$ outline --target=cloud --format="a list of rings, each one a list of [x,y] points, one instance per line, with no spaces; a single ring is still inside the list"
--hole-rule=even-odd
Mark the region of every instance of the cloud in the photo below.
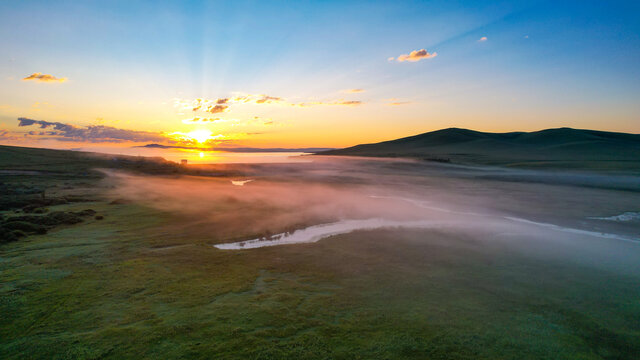
[[[189,111],[196,113],[200,111],[207,112],[211,114],[215,114],[230,111],[232,107],[238,104],[265,105],[274,105],[298,107],[305,107],[325,105],[335,105],[354,106],[363,104],[363,101],[347,100],[342,99],[331,101],[319,101],[291,102],[281,97],[263,94],[250,94],[236,93],[233,97],[214,99],[209,99],[197,98],[193,100],[179,99],[174,99],[174,107],[181,111]],[[363,89],[344,90],[353,93],[365,92]]]
[[[342,106],[356,106],[361,105],[364,103],[362,101],[354,100],[345,100],[341,99],[341,100],[332,101],[330,102],[316,101],[297,103],[291,105],[301,107],[320,106],[333,106],[337,105]]]
[[[136,142],[159,141],[165,141],[168,139],[162,133],[122,129],[101,125],[92,125],[84,127],[79,127],[69,124],[31,119],[22,117],[18,119],[18,126],[23,127],[36,125],[43,129],[50,129],[45,134],[41,133],[37,135],[55,136],[57,140],[70,141],[103,142],[123,142],[127,141]]]
[[[476,41],[480,42],[484,42],[488,40],[486,36],[481,37],[479,40]]]
[[[357,89],[346,89],[341,91],[341,92],[346,93],[361,93],[366,91],[363,89],[355,88]]]
[[[270,119],[266,119],[256,116],[255,116],[250,119],[242,119],[244,120],[236,119],[210,118],[204,118],[196,117],[182,120],[182,124],[212,124],[229,126],[234,127],[257,126],[267,126],[276,124],[277,123]]]
[[[386,60],[390,62],[396,59],[395,58],[395,57],[390,57]]]
[[[225,105],[221,105],[217,104],[217,105],[208,106],[205,111],[210,113],[213,114],[225,112],[229,107],[230,106]]]
[[[412,62],[416,62],[424,59],[428,59],[433,58],[437,56],[437,52],[430,53],[425,50],[426,49],[423,49],[419,50],[415,50],[413,51],[409,54],[403,54],[397,57],[397,61],[399,62],[403,62],[407,61]]]
[[[64,82],[68,79],[66,78],[58,78],[52,75],[48,74],[44,74],[37,72],[39,73],[34,73],[22,79],[23,81],[27,81],[48,82],[60,82],[60,83]]]
[[[262,94],[239,94],[231,99],[231,102],[236,103],[240,103],[263,104],[286,104],[286,101],[282,98],[277,96],[273,96]]]
[[[267,126],[274,125],[277,123],[276,122],[269,118],[263,118],[256,116],[254,116],[252,120],[248,123],[251,125],[260,125]]]
[[[215,100],[211,100],[199,98],[189,102],[177,100],[176,99],[175,106],[186,110],[189,108],[194,112],[201,110],[214,114],[223,112],[227,110],[229,106],[224,104],[227,104],[229,99],[225,98]]]
[[[195,117],[191,119],[186,119],[182,120],[182,123],[187,124],[202,124],[219,122],[226,121],[228,121],[220,118],[205,118]]]
[[[20,141],[22,137],[20,137],[10,131],[9,130],[0,128],[0,139],[2,139],[4,141]]]
[[[283,99],[279,97],[269,96],[263,96],[263,97],[255,101],[256,104],[261,104],[268,103],[279,102],[283,101]]]
[[[334,102],[330,103],[327,103],[327,105],[338,105],[355,106],[361,105],[363,104],[362,101],[352,101],[354,100],[347,101],[341,100],[339,101]]]
[[[396,106],[407,105],[413,103],[410,101],[397,101],[395,102],[390,102],[385,104],[391,106]]]
[[[229,124],[232,126],[241,125],[245,125],[240,120],[236,119],[211,118],[207,118],[193,117],[195,118],[181,120],[183,124]]]

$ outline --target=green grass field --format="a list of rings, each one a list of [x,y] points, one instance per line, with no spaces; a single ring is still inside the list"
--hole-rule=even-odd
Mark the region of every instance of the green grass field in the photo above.
[[[0,359],[124,359],[128,358],[265,359],[640,359],[640,274],[637,263],[640,253],[637,244],[594,239],[560,241],[532,236],[510,237],[483,230],[468,232],[445,229],[423,230],[397,229],[362,231],[334,236],[316,243],[233,251],[221,251],[210,245],[252,234],[243,223],[228,223],[223,215],[247,213],[245,201],[224,197],[208,213],[216,220],[210,224],[142,201],[113,201],[114,184],[89,171],[82,177],[74,166],[72,177],[61,168],[49,176],[0,174],[0,181],[8,186],[45,188],[49,197],[74,195],[84,200],[49,206],[48,211],[79,211],[90,208],[103,217],[102,221],[91,217],[78,224],[57,226],[43,235],[30,235],[0,246]],[[572,206],[593,209],[597,198],[609,194],[625,208],[640,196],[634,192],[582,189],[585,199],[574,199]],[[502,187],[505,199],[528,191],[529,184],[509,183]],[[457,191],[477,192],[476,182],[455,182]],[[265,206],[259,214],[273,216],[281,210]],[[568,185],[549,187],[557,199]],[[47,160],[30,169],[49,172]],[[14,210],[4,210],[4,217],[19,216]],[[615,201],[600,200],[618,212]],[[4,170],[17,168],[5,164]]]

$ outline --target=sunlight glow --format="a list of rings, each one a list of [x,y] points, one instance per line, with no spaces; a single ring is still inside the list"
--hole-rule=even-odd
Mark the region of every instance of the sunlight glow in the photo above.
[[[195,130],[188,133],[186,135],[191,138],[195,140],[199,143],[203,143],[212,138],[212,133],[211,131],[202,129],[203,130]]]
[[[174,141],[191,143],[195,142],[199,144],[205,143],[209,141],[218,139],[225,138],[225,136],[220,134],[215,135],[209,130],[203,129],[199,129],[187,133],[179,132],[175,132],[168,134]]]

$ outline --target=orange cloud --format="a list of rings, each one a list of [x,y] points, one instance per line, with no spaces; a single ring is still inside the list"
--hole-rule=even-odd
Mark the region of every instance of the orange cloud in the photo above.
[[[268,105],[277,105],[299,107],[305,107],[321,105],[332,105],[355,106],[363,104],[362,101],[340,99],[332,101],[318,101],[296,102],[290,102],[285,99],[280,97],[261,94],[244,94],[240,93],[231,98],[209,99],[198,98],[193,100],[174,99],[174,107],[182,111],[190,111],[195,112],[202,111],[214,114],[225,112],[237,104]],[[352,89],[348,92],[356,93],[365,91],[362,89]]]
[[[208,124],[223,125],[233,127],[260,126],[264,126],[277,124],[273,120],[261,118],[255,115],[252,119],[238,119],[208,118],[204,118],[196,117],[182,120],[182,124]]]
[[[294,103],[290,104],[293,106],[304,107],[314,106],[331,105],[354,106],[362,105],[363,103],[362,101],[354,100],[344,100],[340,99],[342,100],[338,100],[330,102],[315,101],[311,102]]]
[[[204,118],[194,117],[196,118],[182,120],[182,123],[187,124],[202,124],[211,123],[222,122],[229,121],[219,118]]]
[[[488,40],[486,36],[481,37],[478,41],[479,42],[484,42]]]
[[[399,62],[403,62],[407,61],[412,62],[416,62],[424,59],[428,59],[433,58],[437,56],[437,52],[430,53],[424,49],[420,49],[422,50],[415,50],[413,51],[409,54],[403,54],[399,56],[398,55],[397,61]]]
[[[66,78],[58,78],[52,75],[48,74],[44,74],[37,72],[39,73],[34,73],[22,79],[24,81],[31,81],[31,80],[39,82],[60,82],[60,83],[64,82],[68,79]]]
[[[229,106],[225,105],[210,105],[212,106],[208,106],[205,111],[210,113],[213,114],[219,113],[223,112],[227,110]]]
[[[346,89],[341,91],[341,92],[346,93],[361,93],[366,91],[363,89],[355,88],[357,89]]]
[[[229,102],[238,103],[263,104],[270,104],[287,103],[284,99],[280,97],[267,95],[263,94],[240,94],[229,100],[231,101]]]
[[[355,106],[363,104],[362,101],[347,101],[341,100],[339,101],[334,102],[330,103],[327,103],[327,105],[342,105],[351,106]]]
[[[410,104],[413,103],[410,101],[403,101],[399,102],[390,102],[385,105],[394,106],[398,106]]]

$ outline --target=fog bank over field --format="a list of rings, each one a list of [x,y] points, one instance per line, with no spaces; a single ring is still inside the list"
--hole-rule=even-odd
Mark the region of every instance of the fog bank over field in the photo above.
[[[476,240],[486,242],[512,240],[524,245],[540,241],[575,246],[590,244],[600,252],[611,250],[624,259],[627,246],[640,248],[640,225],[635,217],[628,221],[609,221],[613,217],[638,210],[640,193],[630,190],[639,179],[633,176],[607,177],[585,173],[555,173],[435,164],[406,160],[313,157],[313,162],[288,164],[238,166],[235,171],[245,176],[196,177],[192,176],[160,177],[135,176],[117,172],[109,172],[108,180],[115,186],[109,195],[114,199],[127,199],[171,214],[176,220],[165,225],[167,232],[193,233],[194,241],[216,244],[220,249],[235,249],[312,242],[331,236],[355,231],[388,228],[436,229],[450,233],[485,234]]]

